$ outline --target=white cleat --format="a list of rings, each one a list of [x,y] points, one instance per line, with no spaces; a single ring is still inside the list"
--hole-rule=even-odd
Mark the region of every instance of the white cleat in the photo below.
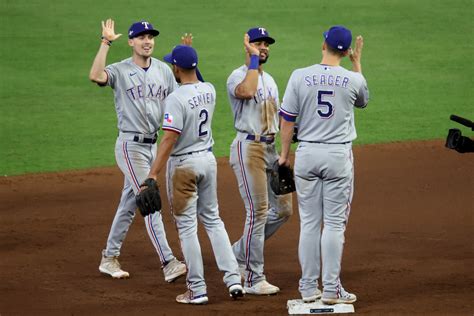
[[[101,262],[99,268],[99,270],[101,273],[110,275],[112,278],[119,279],[129,278],[129,273],[121,269],[121,266],[118,260],[118,257],[108,257],[102,256]]]
[[[302,297],[303,302],[306,303],[314,302],[322,297],[322,292],[318,289],[316,289],[316,291],[314,295],[306,297]]]
[[[254,285],[250,287],[244,287],[246,294],[261,295],[273,295],[279,292],[280,290],[278,287],[273,285],[269,283],[265,280],[263,280]]]
[[[175,258],[167,264],[163,269],[164,277],[165,277],[165,281],[170,283],[174,281],[181,276],[185,275],[187,271],[186,265]]]
[[[340,304],[351,304],[355,302],[356,302],[357,298],[355,294],[350,293],[341,288],[340,292],[338,293],[326,293],[322,295],[321,301],[325,304],[329,305]]]
[[[187,304],[192,304],[199,305],[206,304],[208,303],[208,299],[207,294],[199,295],[200,296],[191,297],[191,294],[189,290],[184,293],[179,295],[175,298],[178,303]]]

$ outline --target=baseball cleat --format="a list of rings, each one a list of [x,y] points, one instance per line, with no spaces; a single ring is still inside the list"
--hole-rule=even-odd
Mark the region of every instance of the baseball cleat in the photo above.
[[[234,284],[229,287],[229,293],[230,297],[231,297],[235,300],[239,298],[244,296],[245,292],[240,284]]]
[[[338,293],[324,293],[322,296],[321,301],[325,304],[329,305],[340,304],[350,304],[354,303],[357,299],[356,295],[348,292],[341,288],[340,292]]]
[[[250,287],[245,287],[244,289],[246,293],[246,294],[261,295],[273,295],[279,292],[280,290],[278,287],[273,285],[269,283],[265,280],[263,280],[254,285]]]
[[[175,258],[169,262],[165,267],[164,265],[163,271],[165,279],[165,281],[170,283],[174,281],[181,276],[185,275],[187,271],[186,265]]]
[[[121,279],[127,278],[129,277],[129,273],[121,269],[121,266],[118,260],[118,257],[108,257],[102,256],[101,262],[99,267],[99,271],[104,274],[110,275],[112,278]]]
[[[178,303],[189,304],[193,304],[198,305],[207,304],[208,300],[207,294],[205,294],[193,297],[192,298],[191,293],[189,290],[184,293],[179,295],[175,298]]]
[[[322,296],[322,292],[318,289],[316,289],[316,291],[314,295],[306,297],[302,296],[302,298],[303,302],[308,303],[313,302],[321,298]]]

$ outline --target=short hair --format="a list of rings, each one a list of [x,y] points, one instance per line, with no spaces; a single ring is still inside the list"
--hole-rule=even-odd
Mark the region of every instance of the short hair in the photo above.
[[[179,70],[185,73],[189,73],[187,74],[191,73],[196,70],[196,67],[192,68],[186,68],[180,67],[179,65],[175,65],[181,69]]]
[[[329,52],[334,55],[338,56],[342,58],[345,56],[345,52],[347,51],[341,51],[336,49],[331,46],[326,42],[326,45]]]

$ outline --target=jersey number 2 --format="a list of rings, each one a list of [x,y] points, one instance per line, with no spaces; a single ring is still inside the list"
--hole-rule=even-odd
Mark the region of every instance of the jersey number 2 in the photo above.
[[[202,128],[206,126],[205,125],[208,119],[208,112],[206,109],[202,109],[199,114],[200,121],[199,126],[199,137],[202,137],[207,135],[208,133],[209,132],[205,129]]]
[[[334,91],[328,90],[318,90],[318,97],[317,95],[318,103],[318,108],[317,112],[320,117],[326,119],[326,118],[330,118],[333,114],[334,113],[334,109],[333,105],[330,101],[326,100],[323,100],[323,96],[332,97],[334,96]]]

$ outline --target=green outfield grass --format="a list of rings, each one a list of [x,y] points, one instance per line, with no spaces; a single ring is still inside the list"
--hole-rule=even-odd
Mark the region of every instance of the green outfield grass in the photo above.
[[[0,6],[0,147],[0,175],[8,175],[114,165],[114,143],[117,132],[112,90],[95,86],[88,81],[88,72],[99,45],[100,21],[110,17],[115,19],[117,32],[126,34],[130,23],[143,19],[151,21],[162,33],[157,39],[154,56],[161,59],[176,43],[183,32],[194,33],[194,46],[200,55],[200,68],[206,80],[216,85],[218,102],[213,124],[216,156],[226,156],[234,134],[232,117],[225,90],[225,83],[230,72],[244,62],[242,42],[244,32],[250,27],[263,25],[277,41],[271,48],[271,56],[265,69],[276,79],[282,97],[289,76],[294,69],[320,62],[321,33],[331,25],[343,24],[364,37],[363,72],[368,81],[372,99],[368,108],[356,114],[358,135],[357,144],[444,138],[450,126],[460,128],[466,136],[474,136],[469,130],[449,120],[449,114],[457,114],[474,120],[473,92],[472,85],[473,65],[470,59],[474,45],[473,0],[417,0],[303,1],[259,0],[199,1],[193,0],[171,1],[117,1],[2,0]],[[109,64],[128,57],[130,53],[125,36],[114,43],[108,58]]]

